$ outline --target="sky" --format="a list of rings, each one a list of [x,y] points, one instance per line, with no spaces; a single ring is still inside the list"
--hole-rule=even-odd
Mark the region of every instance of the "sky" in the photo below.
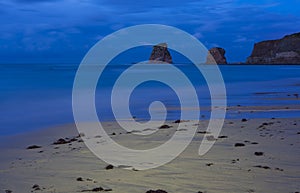
[[[243,62],[251,53],[254,43],[264,40],[281,38],[285,35],[300,32],[300,0],[294,0],[220,0],[187,0],[183,1],[175,0],[126,0],[0,0],[0,63],[44,63],[67,64],[79,64],[86,53],[95,43],[111,33],[122,28],[140,24],[161,24],[173,26],[186,31],[200,40],[208,49],[212,47],[223,47],[226,51],[226,56],[229,62]]]

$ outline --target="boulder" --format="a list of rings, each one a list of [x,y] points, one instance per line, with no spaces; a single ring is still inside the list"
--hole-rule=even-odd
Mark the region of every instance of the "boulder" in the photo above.
[[[247,59],[246,63],[251,64],[300,64],[300,33],[294,33],[296,34],[288,35],[280,39],[274,40],[270,40],[259,42],[254,44],[254,46],[253,50],[251,54]]]
[[[149,59],[151,63],[173,63],[172,58],[170,52],[169,52],[167,47],[167,43],[160,43],[160,44],[153,46],[153,49],[151,55]]]

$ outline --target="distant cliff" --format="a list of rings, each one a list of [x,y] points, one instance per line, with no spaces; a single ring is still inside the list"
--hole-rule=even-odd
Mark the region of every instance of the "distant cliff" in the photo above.
[[[285,36],[282,39],[274,40],[263,41],[255,44],[252,52],[251,56],[248,57],[246,63],[251,64],[300,64],[300,33],[296,33],[294,34]]]
[[[209,50],[209,53],[207,57],[206,64],[227,64],[227,61],[225,55],[225,50],[222,48],[218,47],[214,47]]]
[[[167,45],[166,43],[163,43],[153,46],[153,49],[151,55],[149,59],[152,62],[157,63],[161,62],[166,63],[173,63],[171,55],[169,51],[168,50]]]

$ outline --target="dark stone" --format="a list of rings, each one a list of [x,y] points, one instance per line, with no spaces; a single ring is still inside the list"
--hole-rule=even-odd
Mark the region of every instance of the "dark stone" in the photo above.
[[[69,143],[69,141],[62,138],[58,139],[57,141],[53,142],[53,145],[58,145],[65,144]]]
[[[242,143],[235,143],[235,145],[233,146],[238,147],[242,147],[246,145]]]
[[[215,47],[210,49],[208,54],[206,64],[227,64],[227,61],[225,55],[225,50],[223,48],[217,47]]]
[[[106,166],[105,169],[108,170],[115,168],[114,167],[114,166],[110,164]]]
[[[266,169],[272,169],[268,166],[265,166],[258,165],[254,166],[254,167]]]
[[[210,132],[204,131],[199,131],[196,133],[203,134],[210,134]]]
[[[220,136],[217,138],[221,139],[228,138],[228,136]]]
[[[212,166],[214,164],[212,163],[207,163],[206,166]]]
[[[262,152],[255,152],[254,154],[257,156],[263,156],[265,154]]]
[[[240,121],[245,122],[249,121],[248,120],[244,118]]]
[[[275,170],[280,171],[285,171],[283,169],[279,168],[275,168]]]
[[[83,181],[83,178],[81,177],[79,177],[75,180],[79,181]]]
[[[149,190],[145,193],[169,193],[163,190],[159,189],[157,190]]]
[[[69,138],[68,137],[64,139],[62,138],[61,138],[56,141],[52,143],[52,145],[56,145],[69,144],[73,142],[78,141],[78,138],[82,137],[80,136],[85,134],[80,134],[79,135],[75,137]]]
[[[30,146],[29,146],[25,149],[37,149],[42,147],[37,145],[32,145]]]
[[[32,189],[37,190],[41,190],[40,186],[36,184],[35,183],[32,187]]]
[[[169,51],[168,50],[167,45],[166,43],[163,43],[153,46],[153,49],[150,58],[149,57],[150,62],[159,63],[173,63],[171,55]]]
[[[10,190],[5,190],[5,193],[12,193],[12,191]]]
[[[158,128],[160,129],[164,129],[171,128],[171,126],[167,125],[163,125]]]
[[[103,191],[104,189],[101,187],[96,187],[98,188],[93,188],[92,191],[93,192]]]
[[[174,122],[175,123],[180,123],[181,121],[179,119]]]
[[[97,187],[92,189],[83,190],[80,192],[96,192],[107,191],[105,192],[109,191],[112,191],[112,189],[108,188],[110,189],[105,189],[101,187]]]

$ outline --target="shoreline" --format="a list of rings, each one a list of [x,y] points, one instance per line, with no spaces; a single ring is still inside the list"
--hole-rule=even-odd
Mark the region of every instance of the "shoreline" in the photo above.
[[[261,113],[269,113],[269,118],[275,117],[276,118],[297,118],[298,113],[300,117],[300,104],[273,105],[269,105],[259,106],[251,106],[241,105],[227,106],[226,111],[227,117],[224,119],[229,119],[236,120],[249,117],[249,118],[254,119],[267,118],[265,117],[261,117]],[[76,125],[73,121],[60,124],[53,124],[39,128],[29,129],[22,132],[9,133],[0,135],[0,139],[8,137],[12,137],[20,135],[26,135],[27,133],[40,132],[38,131],[48,130],[52,128],[64,127],[67,125]],[[200,121],[206,121],[210,118],[209,114],[211,107],[209,106],[200,107],[201,112]],[[199,110],[199,108],[194,108],[190,107],[188,108],[184,108],[181,110],[188,111],[192,111]],[[171,111],[177,111],[181,109],[176,107],[175,107],[171,107],[167,109]],[[107,123],[110,122],[114,122],[114,120],[109,119],[101,120],[101,122]],[[300,98],[289,98],[289,100],[294,101],[300,101]],[[144,119],[135,118],[135,120],[144,122]],[[120,121],[131,121],[134,119],[125,119]],[[267,99],[270,100],[283,100],[281,99],[274,98],[276,99]],[[170,122],[174,121],[173,119],[169,119],[166,121]],[[279,116],[271,116],[276,114],[280,112]],[[292,116],[289,114],[293,114],[296,113],[296,114]],[[263,94],[257,94],[260,95],[265,95]]]

